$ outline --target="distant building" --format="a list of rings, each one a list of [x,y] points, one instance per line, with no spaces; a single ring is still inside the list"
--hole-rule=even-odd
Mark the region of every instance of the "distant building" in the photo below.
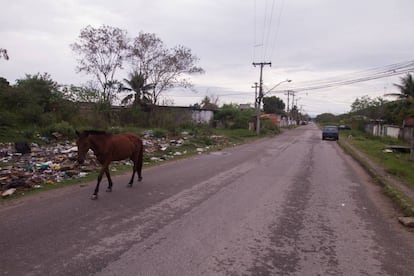
[[[245,110],[253,108],[251,105],[252,104],[247,103],[249,104],[239,104],[239,109],[241,110]]]

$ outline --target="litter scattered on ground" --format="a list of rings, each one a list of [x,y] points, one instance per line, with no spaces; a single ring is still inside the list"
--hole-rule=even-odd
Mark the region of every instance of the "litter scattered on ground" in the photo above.
[[[399,217],[398,219],[400,223],[407,227],[414,227],[414,217]]]
[[[100,169],[100,165],[97,161],[92,151],[89,151],[84,164],[80,165],[77,162],[77,147],[74,141],[62,141],[62,136],[58,133],[54,133],[54,142],[47,141],[48,143],[44,145],[40,145],[35,143],[28,144],[27,142],[5,143],[0,143],[0,193],[3,198],[11,196],[20,190],[31,189],[41,189],[46,186],[51,185],[56,185],[65,180],[85,177],[90,173]],[[143,142],[145,151],[144,158],[145,162],[161,162],[181,156],[188,153],[187,149],[184,145],[190,145],[191,136],[188,132],[184,132],[174,139],[160,138],[155,138],[152,131],[146,131],[143,137]],[[129,159],[111,163],[111,170],[116,171],[116,165],[132,166],[133,164]],[[194,151],[200,154],[210,149],[210,146],[198,145],[192,145]],[[220,144],[227,139],[223,136],[209,136],[216,144]]]
[[[410,153],[411,148],[407,146],[395,145],[387,145],[383,152],[388,153],[396,152],[405,153]]]

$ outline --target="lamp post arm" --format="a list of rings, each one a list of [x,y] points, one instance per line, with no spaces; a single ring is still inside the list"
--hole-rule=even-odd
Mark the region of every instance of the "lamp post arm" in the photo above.
[[[263,93],[263,96],[269,93],[270,92],[278,86],[282,84],[283,83],[287,82],[291,82],[293,80],[287,79],[278,83],[270,89],[267,91]]]

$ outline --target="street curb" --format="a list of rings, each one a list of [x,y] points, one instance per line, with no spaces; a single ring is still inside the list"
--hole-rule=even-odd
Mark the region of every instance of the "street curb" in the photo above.
[[[346,142],[341,139],[337,142],[343,150],[349,155],[357,161],[369,174],[382,188],[384,192],[397,206],[406,216],[410,216],[414,217],[414,201],[409,197],[400,189],[393,183],[380,174],[365,160],[360,155],[356,153],[355,149]],[[392,177],[387,175],[387,178],[393,179]]]

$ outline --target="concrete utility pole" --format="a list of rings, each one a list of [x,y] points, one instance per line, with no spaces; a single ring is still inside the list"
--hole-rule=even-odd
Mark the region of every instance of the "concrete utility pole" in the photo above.
[[[256,110],[256,132],[258,136],[260,133],[260,109],[261,103],[263,96],[263,81],[262,77],[263,73],[263,68],[266,64],[267,65],[271,66],[271,62],[265,62],[257,63],[253,62],[253,66],[260,65],[260,73],[259,90],[259,94],[256,100],[257,101]]]
[[[287,90],[285,95],[289,96],[287,98],[287,107],[286,105],[287,109],[287,113],[289,113],[290,107],[289,101],[289,97],[291,92],[291,90]]]
[[[290,115],[289,111],[293,109],[294,105],[294,100],[295,92],[291,90],[287,90],[287,97],[288,95],[287,104],[287,109],[288,121],[289,126],[290,124]],[[292,104],[292,108],[290,109],[289,103],[290,95],[294,96],[293,97]]]
[[[251,87],[254,88],[255,88],[255,92],[254,103],[254,107],[256,111],[257,107],[257,98],[258,86],[259,88],[257,81],[256,83],[255,81],[254,86]]]

